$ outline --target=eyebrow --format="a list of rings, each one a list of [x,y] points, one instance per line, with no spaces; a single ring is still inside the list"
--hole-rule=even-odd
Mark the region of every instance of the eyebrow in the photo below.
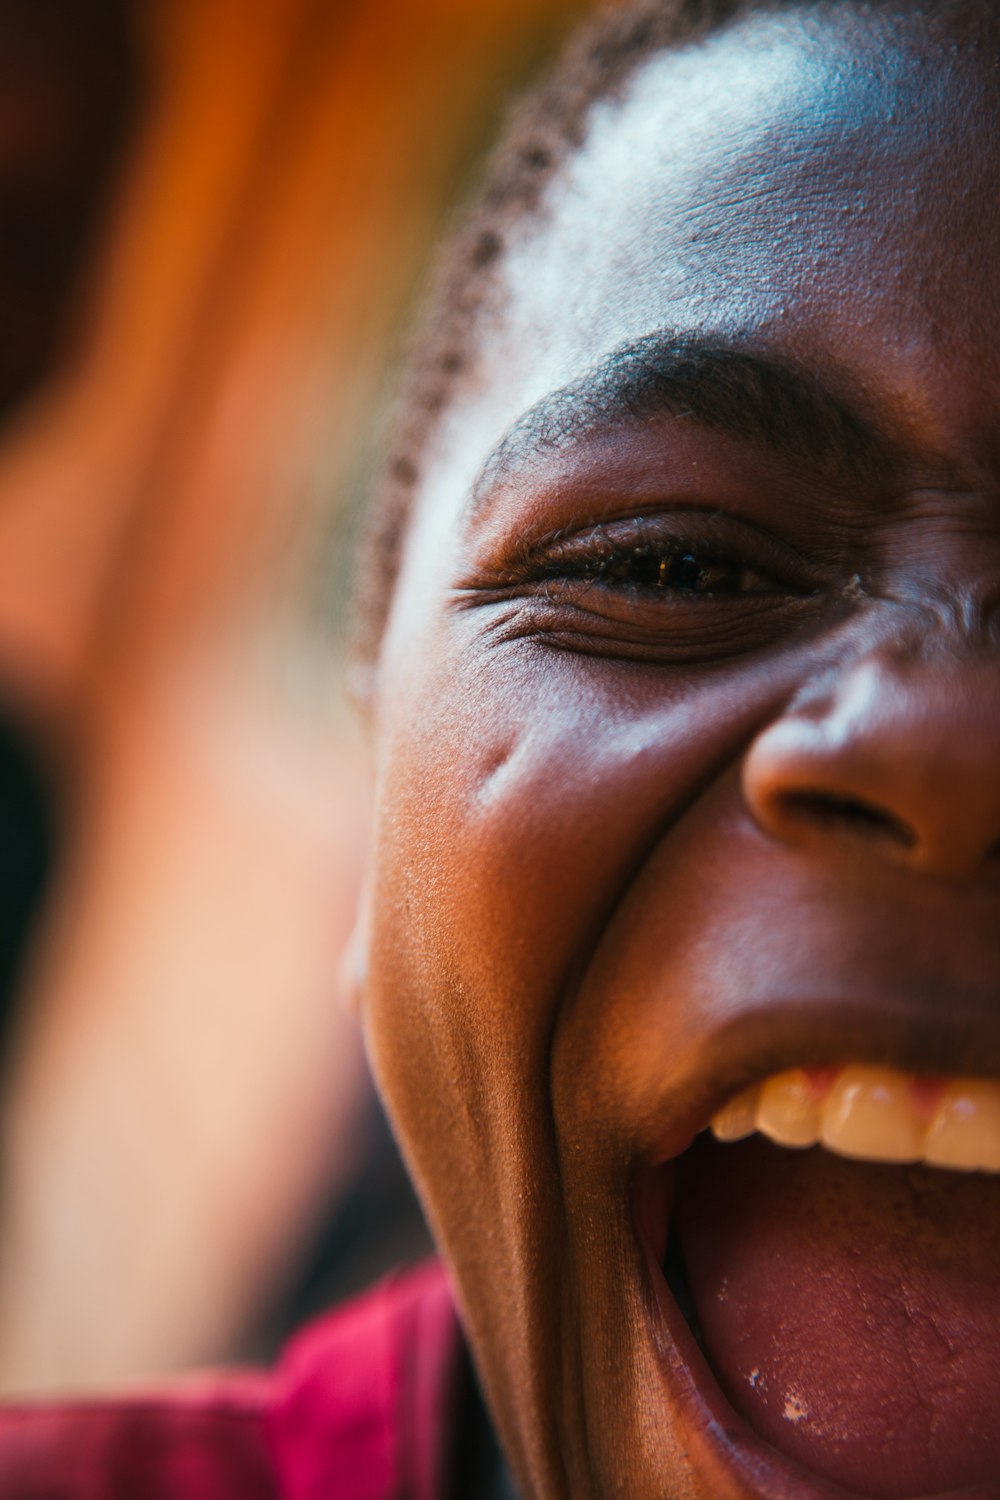
[[[471,506],[475,510],[493,488],[530,460],[555,452],[603,427],[643,424],[663,415],[689,421],[780,453],[838,481],[853,484],[882,481],[898,467],[892,446],[867,419],[811,375],[771,356],[720,344],[703,336],[655,333],[623,346],[577,380],[541,398],[518,419],[490,453],[472,489]]]

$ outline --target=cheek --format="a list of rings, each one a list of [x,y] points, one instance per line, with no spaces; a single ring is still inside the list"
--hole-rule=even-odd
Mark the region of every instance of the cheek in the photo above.
[[[741,756],[751,735],[800,678],[803,664],[759,661],[692,676],[560,651],[524,640],[491,645],[468,617],[424,646],[423,660],[436,663],[432,672],[397,674],[384,718],[375,867],[375,900],[367,1018],[376,1069],[396,1115],[416,1114],[415,1135],[427,1121],[426,1085],[433,1079],[447,1095],[449,1112],[473,1109],[478,1136],[511,1130],[511,1109],[548,1097],[547,1060],[551,1036],[563,998],[575,992],[603,930],[648,854],[667,837],[679,814]]]
[[[668,839],[678,816],[731,766],[779,697],[792,693],[808,663],[717,671],[700,681],[521,643],[490,644],[471,616],[414,644],[424,669],[393,672],[382,710],[371,938],[364,1011],[369,1048],[379,1085],[439,1245],[454,1273],[466,1325],[506,1431],[517,1432],[527,1383],[555,1391],[563,1378],[562,1353],[578,1335],[560,1323],[572,1243],[560,1158],[573,1117],[553,1114],[553,1044],[562,1015],[571,1012],[601,937],[653,851]],[[587,1156],[607,1151],[590,1135]]]

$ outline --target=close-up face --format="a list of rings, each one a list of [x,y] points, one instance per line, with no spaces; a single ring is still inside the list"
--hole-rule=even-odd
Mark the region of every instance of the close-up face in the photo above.
[[[698,43],[642,62],[619,97],[593,107],[583,145],[550,180],[538,211],[514,229],[477,327],[476,357],[429,454],[384,646],[375,705],[376,812],[364,1018],[375,1069],[454,1282],[491,1409],[525,1500],[833,1500],[838,1497],[1000,1496],[1000,602],[1000,41],[984,6],[938,7],[936,20],[840,6],[747,17]]]

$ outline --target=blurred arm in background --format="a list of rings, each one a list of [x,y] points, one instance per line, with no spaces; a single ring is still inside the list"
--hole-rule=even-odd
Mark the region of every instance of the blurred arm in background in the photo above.
[[[26,363],[8,391],[0,444],[0,711],[39,779],[52,852],[13,998],[0,1117],[0,1389],[82,1388],[223,1357],[238,1347],[274,1289],[287,1283],[329,1199],[348,1181],[369,1094],[356,1033],[336,1001],[335,970],[351,924],[364,838],[364,775],[356,738],[342,707],[340,510],[357,477],[361,434],[393,336],[453,186],[498,101],[584,0],[163,0],[159,3],[0,0],[0,37],[7,12],[48,16],[51,37],[76,37],[69,50],[48,45],[15,117],[76,121],[51,160],[93,136],[92,168],[71,225],[79,295],[60,342],[46,325],[25,334]],[[16,218],[0,219],[0,278]],[[100,202],[99,235],[85,234],[88,205]]]

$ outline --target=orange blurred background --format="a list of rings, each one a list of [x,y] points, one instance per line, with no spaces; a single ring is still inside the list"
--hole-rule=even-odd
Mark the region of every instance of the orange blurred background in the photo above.
[[[337,999],[337,970],[353,917],[366,831],[364,755],[342,693],[348,519],[371,455],[372,415],[433,243],[492,134],[501,105],[539,66],[584,0],[0,0],[0,305],[9,333],[0,366],[0,759],[0,818],[7,826],[4,1083],[0,1104],[0,1391],[84,1389],[265,1349],[303,1307],[425,1244],[411,1205],[377,1216],[380,1243],[355,1241],[350,1276],[337,1273],[337,1205],[359,1199],[377,1125],[354,1024]]]

